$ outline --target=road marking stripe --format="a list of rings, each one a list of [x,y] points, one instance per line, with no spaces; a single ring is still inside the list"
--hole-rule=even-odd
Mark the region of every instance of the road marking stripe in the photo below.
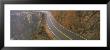
[[[57,37],[51,30],[50,33],[51,31],[54,35],[54,37],[55,35],[57,39],[59,39],[58,35]],[[48,24],[47,25],[49,29],[50,31],[51,29]]]
[[[53,25],[59,32],[71,40],[73,40],[71,38],[66,35],[61,31],[58,29]]]
[[[63,32],[58,29],[53,25],[60,33],[61,31],[61,34],[62,34],[68,38],[72,40],[72,39],[63,33]],[[49,18],[52,24],[53,24],[50,18]],[[49,15],[49,17],[50,17],[50,16]]]

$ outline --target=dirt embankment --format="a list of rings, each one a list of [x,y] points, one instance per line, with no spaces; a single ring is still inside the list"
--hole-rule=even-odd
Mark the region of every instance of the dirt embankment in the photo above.
[[[52,14],[56,20],[56,21],[62,25],[66,28],[70,30],[75,32],[76,33],[80,34],[85,37],[89,39],[100,39],[100,11],[52,11],[51,10]]]

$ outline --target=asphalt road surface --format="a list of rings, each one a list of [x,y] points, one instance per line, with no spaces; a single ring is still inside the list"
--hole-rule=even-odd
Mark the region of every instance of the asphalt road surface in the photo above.
[[[45,14],[46,14],[45,18],[46,16],[46,20],[48,27],[53,34],[54,34],[57,39],[62,40],[88,40],[86,38],[79,34],[73,32],[67,29],[58,23],[54,18],[51,13],[52,12],[46,11],[41,11]]]

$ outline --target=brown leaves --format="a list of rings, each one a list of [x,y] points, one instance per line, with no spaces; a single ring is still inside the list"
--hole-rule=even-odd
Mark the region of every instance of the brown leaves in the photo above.
[[[62,11],[54,11],[56,12],[52,11],[55,12],[53,14],[57,21],[60,23],[66,28],[72,31],[82,35],[83,36],[87,37],[89,39],[100,39],[100,34],[99,36],[100,32],[100,11],[94,11],[90,10],[92,11],[63,11],[62,13],[58,13]],[[58,16],[58,18],[55,17]]]

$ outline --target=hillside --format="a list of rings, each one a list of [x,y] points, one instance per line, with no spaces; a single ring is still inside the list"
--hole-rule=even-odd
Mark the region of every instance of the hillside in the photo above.
[[[78,34],[80,34],[85,37],[92,40],[97,39],[95,40],[100,39],[100,11],[59,11],[55,10],[57,11],[51,11],[54,17],[58,23],[59,23],[66,28]]]

